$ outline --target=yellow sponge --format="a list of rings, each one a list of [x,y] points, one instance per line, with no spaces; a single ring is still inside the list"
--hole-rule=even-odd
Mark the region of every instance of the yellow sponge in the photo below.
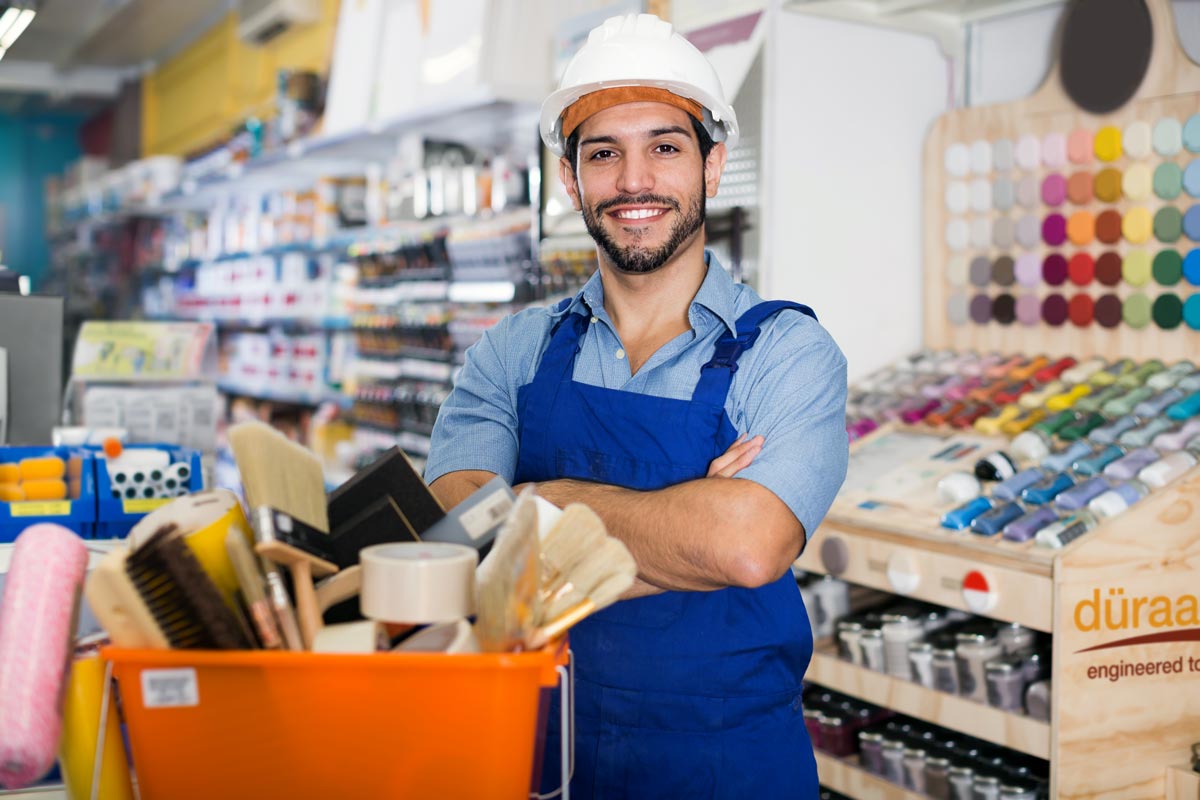
[[[18,465],[14,463],[0,463],[0,484],[12,484],[19,483],[20,479],[20,471]]]
[[[15,483],[0,483],[0,502],[20,502],[25,500],[26,496],[20,485]]]
[[[20,487],[24,492],[26,501],[49,501],[62,500],[67,497],[67,484],[60,479],[46,479],[44,480],[29,480],[23,481]]]
[[[66,466],[62,458],[52,457],[30,458],[21,460],[19,465],[22,482],[37,480],[60,480],[65,476]]]

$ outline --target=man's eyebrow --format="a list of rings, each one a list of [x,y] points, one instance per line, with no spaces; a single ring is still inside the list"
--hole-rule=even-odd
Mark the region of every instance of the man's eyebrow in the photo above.
[[[591,137],[582,141],[579,146],[595,144],[617,144],[616,138],[611,136],[599,136],[595,137]]]
[[[653,129],[650,133],[651,138],[674,133],[686,135],[690,133],[690,131],[680,126],[671,126],[669,127]]]
[[[691,131],[681,126],[671,126],[652,129],[646,133],[646,138],[653,138],[665,135],[672,134],[688,135]],[[584,146],[594,144],[610,144],[614,145],[618,144],[617,138],[612,136],[604,135],[600,136],[590,137],[580,142],[580,146]]]

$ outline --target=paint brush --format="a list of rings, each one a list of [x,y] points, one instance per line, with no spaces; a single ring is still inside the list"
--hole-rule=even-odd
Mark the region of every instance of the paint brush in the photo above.
[[[637,574],[636,562],[626,546],[619,540],[606,536],[598,547],[594,548],[568,572],[563,575],[553,591],[545,595],[541,619],[547,624],[592,597],[598,587],[613,578],[619,578],[626,582],[625,589],[632,585]],[[592,612],[603,607],[594,597]]]
[[[264,649],[281,649],[284,645],[284,641],[264,587],[264,578],[254,554],[240,530],[230,530],[226,536],[225,546],[233,569],[237,577],[243,602],[257,634],[259,641]]]
[[[120,547],[107,553],[89,574],[85,583],[84,592],[89,605],[113,643],[118,647],[138,649],[147,648],[167,649],[170,645],[126,571],[129,550]]]
[[[603,521],[587,506],[576,502],[566,506],[541,543],[542,571],[542,584],[544,593],[552,594],[570,571],[603,543],[607,536]]]
[[[521,494],[496,538],[491,551],[477,569],[477,616],[475,626],[481,648],[487,653],[516,650],[533,630],[539,617],[540,597],[540,549],[537,531],[537,511],[533,487],[527,487]]]

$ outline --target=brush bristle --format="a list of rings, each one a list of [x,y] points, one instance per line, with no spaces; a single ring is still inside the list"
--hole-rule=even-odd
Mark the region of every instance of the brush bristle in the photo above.
[[[483,650],[489,652],[511,650],[524,640],[539,618],[540,558],[536,518],[536,507],[532,490],[528,489],[521,494],[496,538],[492,549],[477,570],[477,611],[476,632]]]
[[[600,586],[615,576],[620,576],[631,585],[637,573],[636,562],[626,546],[620,540],[607,536],[603,542],[574,567],[569,573],[564,574],[562,586],[568,591],[559,592],[543,611],[542,620],[551,621],[582,600],[591,598]]]
[[[183,539],[175,534],[175,526],[163,526],[141,546],[130,554],[126,562],[126,571],[172,647],[187,649],[232,649],[249,647],[250,643],[216,587]]]
[[[328,511],[321,461],[313,452],[293,442],[270,426],[256,420],[232,426],[227,434],[242,481],[248,505],[252,509],[265,505],[282,511],[324,533],[329,532]]]
[[[589,507],[576,503],[565,506],[560,517],[542,542],[542,557],[548,573],[562,574],[570,571],[590,553],[602,543],[606,536],[606,529],[602,520]]]

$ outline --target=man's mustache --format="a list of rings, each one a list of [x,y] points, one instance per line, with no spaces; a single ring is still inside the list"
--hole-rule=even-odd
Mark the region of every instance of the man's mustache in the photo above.
[[[677,201],[662,196],[647,194],[636,196],[618,196],[601,202],[595,206],[595,213],[599,214],[616,207],[630,205],[658,205],[668,207],[675,211],[679,211],[680,207]]]

